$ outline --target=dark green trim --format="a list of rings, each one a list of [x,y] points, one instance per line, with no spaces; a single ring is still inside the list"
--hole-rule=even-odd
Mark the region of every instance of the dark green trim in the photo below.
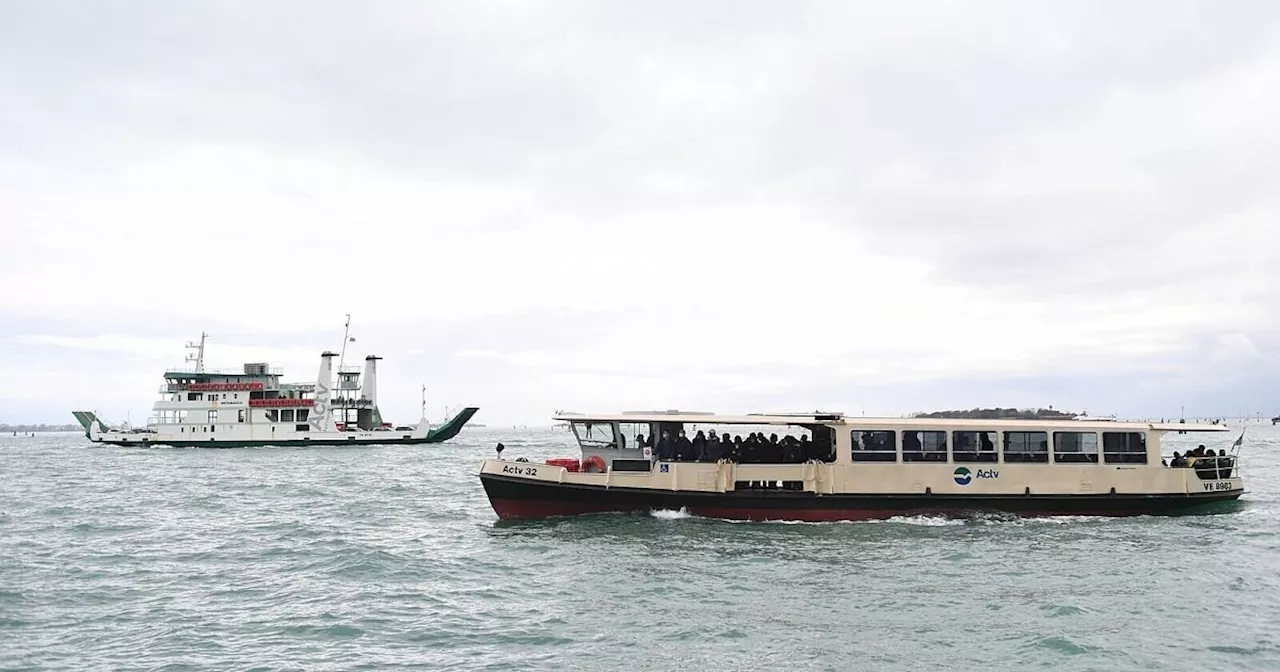
[[[463,427],[474,415],[478,411],[478,407],[467,407],[443,425],[437,428],[430,430],[427,437],[428,441],[433,443],[446,441],[457,435]]]
[[[301,439],[282,441],[222,441],[214,440],[192,441],[102,441],[95,442],[109,445],[133,447],[157,446],[176,447],[237,448],[270,446],[275,447],[338,446],[348,446],[409,445],[431,443],[430,437],[422,438],[410,438],[365,440],[355,439],[327,439],[317,440]]]

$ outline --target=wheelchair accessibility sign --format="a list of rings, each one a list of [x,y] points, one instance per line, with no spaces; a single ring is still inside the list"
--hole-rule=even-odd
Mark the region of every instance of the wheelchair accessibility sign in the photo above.
[[[669,464],[664,463],[660,465],[660,473],[668,473],[669,471]]]

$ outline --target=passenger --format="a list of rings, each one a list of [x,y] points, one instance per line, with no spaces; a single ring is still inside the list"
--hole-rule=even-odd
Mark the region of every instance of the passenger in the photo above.
[[[636,438],[637,448],[640,449],[647,447],[645,436],[642,434],[638,434]]]
[[[803,462],[802,455],[800,451],[798,441],[792,436],[789,435],[783,439],[783,460],[787,463],[798,463]]]
[[[709,462],[717,462],[724,457],[724,449],[717,435],[712,431],[709,435],[704,445],[704,451],[703,460]]]
[[[694,461],[704,461],[705,457],[707,440],[703,430],[698,430],[692,443],[692,453],[690,459]]]
[[[676,451],[674,441],[671,439],[669,431],[664,430],[657,447],[657,453],[659,461],[670,461],[674,460]]]
[[[684,430],[680,430],[678,439],[676,441],[676,459],[680,461],[692,461],[694,458],[694,454],[692,442],[688,438]]]
[[[1181,468],[1186,466],[1186,460],[1181,456],[1179,452],[1175,451],[1173,454],[1173,457],[1170,466],[1174,468]]]
[[[735,435],[733,439],[731,451],[733,461],[739,463],[745,463],[745,449],[741,435]]]
[[[765,462],[773,464],[783,463],[784,459],[783,450],[776,433],[773,433],[769,438],[765,446]]]

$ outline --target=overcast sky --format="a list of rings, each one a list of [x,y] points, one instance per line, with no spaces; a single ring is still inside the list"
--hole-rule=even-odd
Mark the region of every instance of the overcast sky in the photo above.
[[[1280,2],[1263,2],[505,2],[63,2],[3,0],[0,15],[0,422],[72,422],[71,409],[96,409],[110,421],[146,418],[165,368],[183,365],[183,343],[209,331],[208,367],[267,360],[297,380],[314,380],[320,351],[340,348],[344,313],[353,314],[349,362],[380,354],[383,414],[398,422],[417,420],[422,383],[432,419],[449,406],[480,405],[479,423],[547,424],[553,411],[674,408],[734,412],[829,409],[872,415],[985,405],[1045,406],[1127,416],[1280,414]]]

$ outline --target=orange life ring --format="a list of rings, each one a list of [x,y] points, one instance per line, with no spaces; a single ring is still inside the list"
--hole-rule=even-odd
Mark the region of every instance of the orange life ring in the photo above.
[[[604,461],[599,455],[594,455],[585,459],[582,464],[582,471],[590,473],[594,471],[596,472],[603,473],[606,471],[606,466]]]

